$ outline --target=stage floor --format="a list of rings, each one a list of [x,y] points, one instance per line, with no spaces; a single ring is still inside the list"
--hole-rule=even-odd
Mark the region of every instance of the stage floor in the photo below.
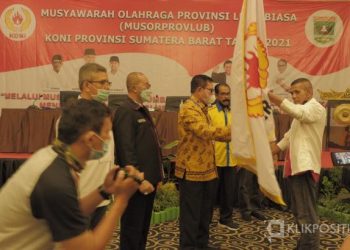
[[[250,222],[243,221],[240,217],[239,211],[235,210],[233,216],[233,220],[239,224],[239,229],[235,231],[228,230],[217,225],[218,211],[216,208],[214,215],[214,221],[211,226],[210,231],[210,244],[224,250],[266,250],[270,249],[277,250],[287,250],[295,248],[297,240],[299,237],[298,233],[288,233],[286,229],[289,225],[292,230],[294,222],[293,215],[289,212],[283,212],[273,209],[262,210],[263,214],[268,217],[268,221],[261,221],[254,219]],[[176,250],[179,249],[179,221],[175,221],[152,226],[148,235],[147,249],[151,250],[158,249]],[[349,232],[349,227],[344,228],[345,234],[330,232],[320,234],[320,249],[325,250],[334,250],[338,249]],[[268,237],[269,234],[267,228],[270,220],[283,220],[285,229],[285,234],[283,238],[272,238],[270,243]],[[113,238],[106,250],[119,249],[119,230],[116,230],[113,235]],[[322,228],[329,226],[333,223],[321,218]]]

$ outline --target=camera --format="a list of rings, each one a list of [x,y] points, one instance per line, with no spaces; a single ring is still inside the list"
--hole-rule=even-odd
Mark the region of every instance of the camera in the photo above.
[[[115,171],[114,176],[114,180],[115,180],[119,172],[120,171],[124,171],[125,174],[124,179],[128,178],[129,177],[131,178],[140,185],[141,185],[141,183],[145,180],[143,180],[136,176],[132,175],[131,175],[127,172],[128,171],[122,168],[117,168]]]
[[[128,176],[128,172],[124,169],[122,168],[117,168],[115,171],[113,180],[114,179],[115,180],[119,172],[120,171],[124,171],[125,173],[125,177],[124,178],[125,180]]]

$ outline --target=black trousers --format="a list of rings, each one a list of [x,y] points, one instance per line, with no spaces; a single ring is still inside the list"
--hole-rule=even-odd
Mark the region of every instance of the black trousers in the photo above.
[[[235,192],[234,186],[235,168],[233,167],[217,167],[219,179],[218,182],[218,194],[220,210],[220,217],[219,219],[220,223],[224,223],[230,221],[232,221],[232,216],[234,201],[234,190]]]
[[[121,219],[120,242],[120,250],[142,250],[146,248],[147,238],[149,230],[154,200],[156,191],[155,191],[147,195],[137,192],[133,195],[129,201],[128,205]]]
[[[312,175],[310,171],[304,173],[299,175],[289,176],[287,179],[288,184],[291,191],[291,210],[295,217],[301,235],[298,241],[297,246],[298,250],[319,250],[319,229],[318,231],[319,220],[316,209],[317,196],[318,184],[313,180]]]
[[[243,168],[242,168],[238,171],[239,185],[239,207],[242,214],[245,213],[251,214],[250,213],[261,208],[261,205],[263,198],[259,190],[259,186],[258,184],[256,175],[247,170]]]
[[[201,182],[197,181],[189,181],[183,179],[179,181],[180,197],[180,249],[202,249],[207,247],[209,239],[209,226],[212,216],[215,193],[217,183],[217,179],[210,181],[205,181]]]
[[[101,207],[97,207],[90,217],[89,225],[89,229],[94,229],[98,224],[104,216],[107,210],[108,206],[99,206]]]

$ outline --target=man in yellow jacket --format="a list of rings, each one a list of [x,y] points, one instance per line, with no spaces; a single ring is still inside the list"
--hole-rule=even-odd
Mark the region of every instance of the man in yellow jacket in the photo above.
[[[230,127],[226,126],[216,127],[212,125],[208,113],[208,105],[215,101],[213,81],[210,77],[203,75],[197,75],[192,78],[191,85],[191,97],[183,103],[179,112],[178,120],[179,138],[177,153],[175,175],[179,178],[180,200],[180,249],[213,249],[208,245],[209,235],[209,224],[212,216],[213,206],[214,187],[216,186],[217,172],[215,163],[214,140],[225,141],[230,141]]]
[[[218,190],[220,210],[219,226],[227,227],[230,230],[234,230],[238,229],[238,225],[232,221],[232,217],[234,198],[234,180],[235,174],[234,167],[238,164],[232,153],[232,146],[230,142],[223,142],[215,141],[215,161],[217,168],[219,180],[218,183]],[[216,100],[214,105],[209,110],[209,114],[213,126],[226,126],[230,127],[231,122],[230,103],[230,88],[228,84],[224,83],[220,83],[215,86],[215,94]]]

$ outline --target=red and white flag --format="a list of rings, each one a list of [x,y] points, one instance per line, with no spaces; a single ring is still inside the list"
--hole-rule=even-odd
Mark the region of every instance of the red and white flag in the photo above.
[[[272,110],[267,95],[267,86],[269,74],[269,65],[266,41],[266,28],[265,24],[263,0],[244,0],[242,7],[236,40],[232,64],[231,110],[232,114],[232,138],[233,152],[237,159],[239,164],[257,174],[260,190],[270,199],[279,204],[284,204],[281,193],[275,174],[273,160],[269,142],[275,140],[275,136],[273,116]]]

